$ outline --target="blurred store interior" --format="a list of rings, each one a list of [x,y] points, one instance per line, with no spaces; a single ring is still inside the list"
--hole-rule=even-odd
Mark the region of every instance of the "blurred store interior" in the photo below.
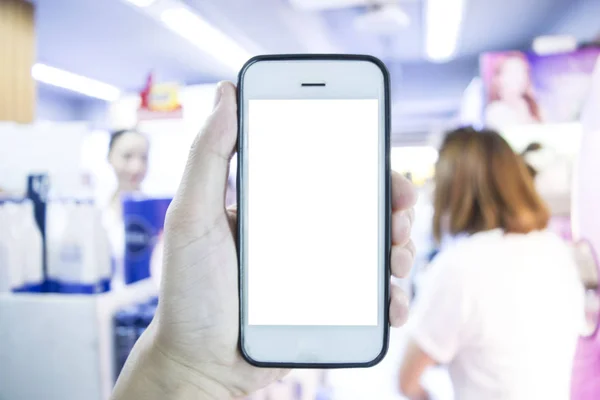
[[[0,0],[0,400],[107,400],[125,358],[156,309],[164,215],[179,183],[191,142],[211,112],[216,82],[235,79],[240,68],[252,55],[284,53],[340,53],[373,55],[384,61],[392,77],[392,169],[411,177],[420,192],[412,238],[418,250],[412,274],[400,283],[409,294],[419,285],[420,274],[438,249],[432,233],[434,173],[445,131],[465,126],[495,128],[536,172],[535,186],[551,211],[549,228],[572,247],[581,249],[589,333],[582,333],[581,362],[575,363],[573,385],[586,386],[585,395],[573,390],[573,400],[600,399],[600,385],[591,381],[600,364],[600,338],[596,332],[599,304],[595,252],[600,251],[600,217],[595,207],[600,200],[599,160],[600,138],[600,0],[39,0]],[[389,354],[379,366],[365,370],[301,371],[252,399],[402,400],[398,371],[405,346],[404,327],[392,331]],[[453,400],[452,382],[444,365],[429,369],[421,378],[432,399]],[[109,152],[111,133],[121,130],[135,149],[128,157],[139,157],[137,170],[121,171]],[[69,271],[61,270],[65,250],[76,260]],[[232,171],[227,203],[234,202],[235,175]],[[507,99],[512,89],[523,103],[513,107]],[[119,197],[130,190],[137,196]],[[84,228],[76,222],[91,221]]]

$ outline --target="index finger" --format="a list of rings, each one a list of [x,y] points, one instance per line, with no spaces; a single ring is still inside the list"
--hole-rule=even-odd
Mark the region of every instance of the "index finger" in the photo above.
[[[391,198],[393,212],[409,209],[415,205],[417,198],[417,194],[414,185],[406,178],[401,174],[392,170],[391,172],[392,200]]]

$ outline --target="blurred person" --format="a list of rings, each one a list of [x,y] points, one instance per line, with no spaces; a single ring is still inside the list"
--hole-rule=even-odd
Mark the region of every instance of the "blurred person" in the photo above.
[[[411,274],[410,283],[410,295],[412,299],[415,296],[419,286],[420,279],[426,271],[428,266],[438,252],[438,245],[433,236],[431,222],[434,213],[433,202],[434,183],[430,177],[419,189],[419,196],[414,208],[416,215],[420,216],[415,221],[413,225],[412,238],[416,248],[415,261]]]
[[[520,155],[521,155],[530,174],[533,179],[537,176],[538,172],[536,168],[527,161],[528,156],[535,152],[541,151],[543,147],[540,143],[536,142],[532,142],[522,151]]]
[[[400,390],[411,399],[429,399],[428,395],[419,382],[427,367],[447,364],[457,400],[569,399],[571,369],[583,318],[583,291],[572,255],[564,242],[546,229],[549,217],[549,211],[535,189],[533,181],[523,161],[497,132],[486,130],[480,132],[470,128],[463,128],[450,133],[444,141],[436,167],[435,181],[433,231],[441,246],[420,287],[408,323],[408,341],[399,372]]]
[[[141,185],[146,176],[148,168],[149,141],[145,136],[134,130],[121,130],[112,133],[109,143],[108,156],[108,160],[115,174],[117,181],[117,188],[110,201],[110,208],[114,210],[119,214],[121,210],[121,195],[126,194],[139,193],[141,190]]]
[[[224,205],[229,159],[233,154],[237,137],[236,87],[230,83],[223,83],[218,86],[214,110],[202,132],[194,141],[180,185],[167,213],[164,234],[165,245],[160,296],[156,317],[134,346],[111,396],[111,400],[143,400],[232,399],[248,395],[287,375],[288,370],[257,368],[247,363],[240,354],[238,346],[239,325],[238,264],[236,251],[235,230],[237,215],[235,208],[226,209]],[[411,184],[399,174],[391,173],[392,196],[390,268],[393,276],[402,277],[408,275],[413,259],[412,243],[410,239],[413,206],[416,200],[416,194]],[[396,286],[391,285],[389,308],[389,321],[392,326],[402,325],[407,315],[407,297]]]
[[[119,130],[111,134],[108,149],[108,161],[114,172],[117,183],[117,188],[110,198],[103,215],[103,222],[108,234],[115,263],[115,270],[113,282],[113,287],[121,286],[123,278],[122,265],[125,249],[125,227],[123,219],[122,199],[123,195],[140,193],[142,183],[147,174],[148,166],[149,140],[143,135],[135,130]]]
[[[499,126],[538,123],[542,122],[541,110],[535,98],[529,63],[525,55],[519,52],[511,52],[506,54],[496,63],[488,94],[488,104],[485,111],[486,121],[490,126],[499,127]]]

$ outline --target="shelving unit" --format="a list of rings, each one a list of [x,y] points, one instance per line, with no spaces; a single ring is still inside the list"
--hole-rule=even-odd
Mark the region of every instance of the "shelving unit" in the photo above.
[[[26,294],[0,294],[0,394],[3,399],[36,400],[107,400],[113,387],[114,373],[113,330],[113,315],[118,309],[147,299],[157,293],[155,282],[144,280],[117,291],[94,295]]]

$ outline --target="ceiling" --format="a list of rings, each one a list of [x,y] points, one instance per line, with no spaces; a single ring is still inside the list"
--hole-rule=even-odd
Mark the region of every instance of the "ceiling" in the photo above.
[[[399,0],[400,4],[410,18],[410,26],[390,37],[383,38],[377,35],[358,32],[353,25],[354,18],[365,12],[365,6],[315,12],[301,11],[291,5],[289,0],[184,0],[191,8],[252,53],[336,52],[372,54],[384,59],[391,72],[398,130],[410,130],[421,123],[414,122],[444,120],[456,112],[462,92],[477,72],[477,55],[483,51],[527,48],[533,37],[546,33],[574,33],[581,39],[587,39],[600,31],[596,16],[600,14],[600,0],[467,0],[457,55],[453,61],[442,64],[428,63],[424,57],[424,12],[426,0]],[[142,86],[148,71],[153,70],[161,80],[174,80],[189,84],[211,82],[221,79],[233,79],[232,74],[188,42],[122,0],[34,0],[36,8],[39,61],[60,68],[106,82],[126,90],[137,90]]]

